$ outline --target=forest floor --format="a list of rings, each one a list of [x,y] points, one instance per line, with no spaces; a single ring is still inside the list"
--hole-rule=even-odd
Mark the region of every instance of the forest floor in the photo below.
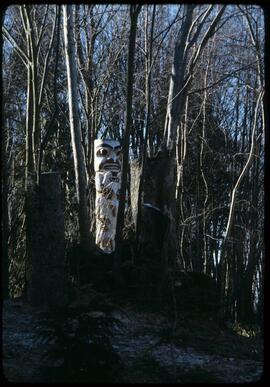
[[[130,383],[232,383],[255,382],[261,379],[263,374],[263,340],[256,336],[249,337],[238,334],[231,329],[221,328],[213,319],[190,313],[179,313],[173,331],[166,315],[158,313],[151,313],[138,310],[132,305],[126,305],[113,313],[122,323],[123,329],[115,327],[112,344],[122,359],[124,365],[121,376],[121,382]],[[44,381],[39,371],[42,356],[47,350],[46,346],[41,346],[37,339],[36,321],[38,317],[38,311],[34,309],[28,304],[16,299],[4,302],[3,313],[3,368],[6,379],[12,382],[25,382],[32,383]]]

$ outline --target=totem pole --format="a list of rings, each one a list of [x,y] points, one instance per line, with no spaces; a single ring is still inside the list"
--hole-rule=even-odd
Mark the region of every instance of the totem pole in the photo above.
[[[120,144],[118,141],[105,139],[97,139],[94,144],[95,152],[95,158],[94,162],[95,174],[96,200],[95,204],[96,210],[96,245],[105,253],[109,254],[115,251],[115,238],[117,217],[119,201],[119,194],[121,179],[122,153]]]

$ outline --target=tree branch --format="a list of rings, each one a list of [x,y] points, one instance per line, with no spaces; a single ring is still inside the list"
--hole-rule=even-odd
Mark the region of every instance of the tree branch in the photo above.
[[[25,65],[27,67],[30,62],[30,59],[27,54],[24,53],[18,45],[17,43],[14,39],[10,34],[7,29],[3,26],[2,28],[3,30],[3,34],[6,39],[12,46],[14,48],[18,55]]]

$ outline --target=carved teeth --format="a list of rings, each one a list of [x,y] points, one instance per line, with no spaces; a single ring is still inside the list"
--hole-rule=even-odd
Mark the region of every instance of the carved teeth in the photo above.
[[[118,170],[116,171],[120,170],[119,165],[117,164],[104,164],[103,167],[104,170]]]

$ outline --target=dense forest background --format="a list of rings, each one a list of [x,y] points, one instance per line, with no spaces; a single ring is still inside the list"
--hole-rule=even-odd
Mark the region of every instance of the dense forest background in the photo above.
[[[144,290],[151,283],[154,298],[159,299],[171,283],[175,284],[181,273],[201,273],[212,278],[218,289],[219,308],[223,317],[234,322],[262,324],[264,273],[264,147],[265,143],[264,82],[264,16],[261,7],[253,5],[148,5],[86,4],[67,6],[39,4],[35,5],[14,5],[7,8],[2,18],[3,44],[2,50],[3,112],[2,146],[3,260],[4,295],[12,298],[22,296],[27,282],[28,217],[26,199],[33,184],[38,187],[43,172],[60,172],[63,191],[65,246],[66,256],[77,244],[87,251],[90,262],[95,230],[94,138],[119,139],[123,149],[123,166],[115,252],[112,256],[115,282],[120,287],[128,281],[125,272],[134,274],[137,286]],[[76,260],[76,270],[69,270],[69,282],[78,287],[84,282],[78,273],[83,260]]]

